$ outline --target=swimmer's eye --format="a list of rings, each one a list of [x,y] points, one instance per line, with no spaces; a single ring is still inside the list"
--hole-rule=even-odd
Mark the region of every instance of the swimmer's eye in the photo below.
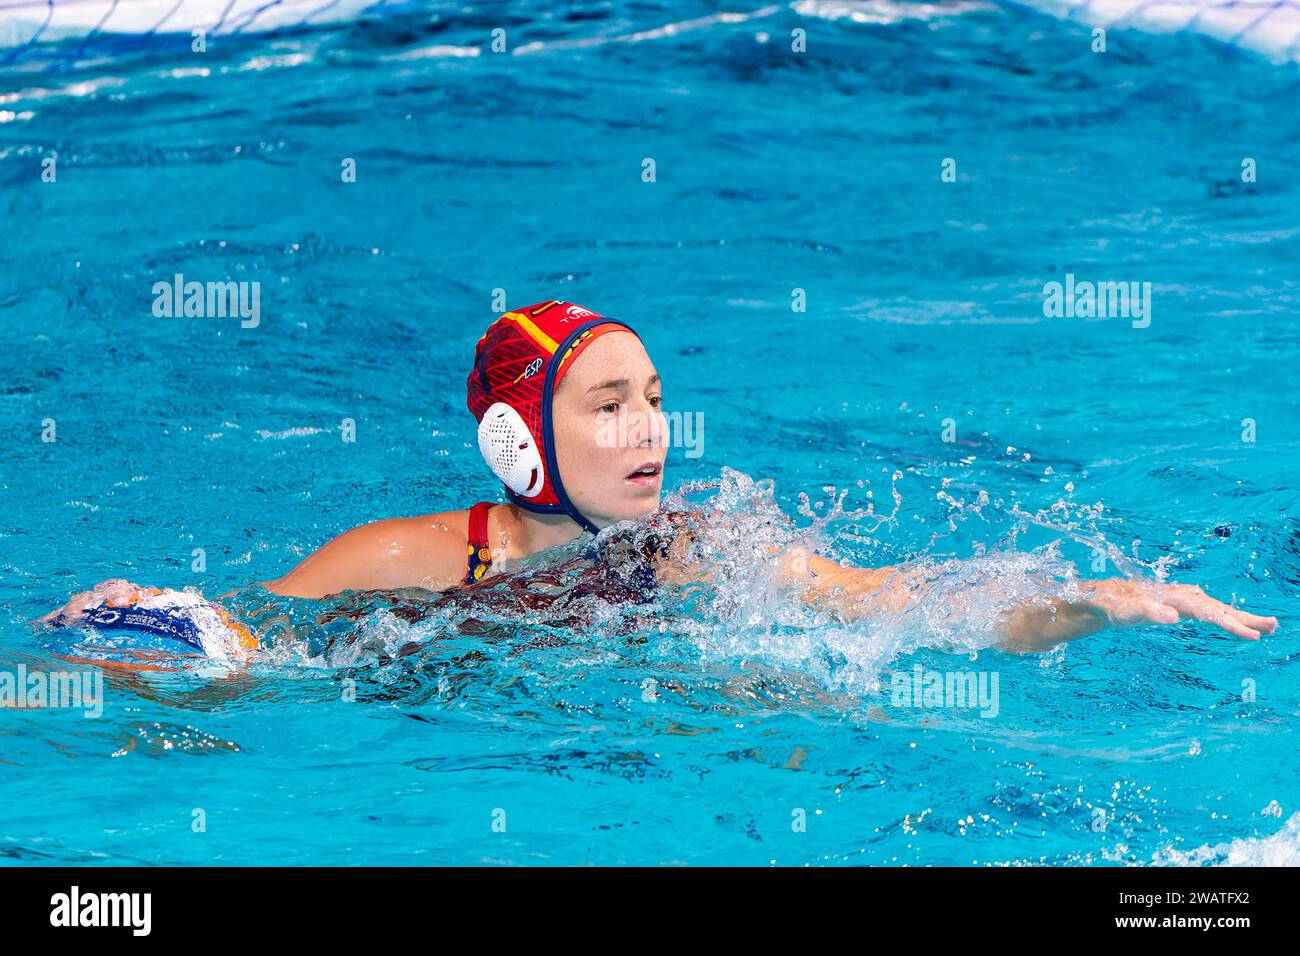
[[[621,403],[613,401],[597,407],[596,411],[612,414],[617,411]],[[651,407],[657,410],[662,407],[662,396],[654,396],[648,400]]]

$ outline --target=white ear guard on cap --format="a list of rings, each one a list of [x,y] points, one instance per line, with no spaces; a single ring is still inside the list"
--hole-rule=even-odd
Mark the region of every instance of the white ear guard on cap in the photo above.
[[[513,407],[503,402],[496,402],[487,409],[479,423],[478,434],[479,449],[493,473],[513,492],[525,498],[531,498],[540,494],[545,484],[543,458],[540,450],[523,419]]]

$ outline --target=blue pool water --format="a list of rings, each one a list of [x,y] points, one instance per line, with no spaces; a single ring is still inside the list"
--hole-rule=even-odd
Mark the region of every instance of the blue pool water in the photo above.
[[[1300,360],[1297,72],[1194,34],[1111,32],[1106,54],[1091,53],[1087,27],[1011,7],[765,6],[638,4],[596,4],[566,15],[499,6],[216,43],[202,56],[164,38],[75,69],[13,61],[0,76],[1,268],[0,670],[56,668],[64,658],[105,659],[107,702],[98,720],[67,710],[0,710],[0,859],[16,863],[667,864],[1125,864],[1295,861],[1300,854],[1299,425],[1293,371]],[[467,632],[463,609],[410,623],[382,610],[330,630],[309,626],[330,602],[289,601],[249,587],[231,604],[269,629],[280,614],[304,626],[235,673],[161,648],[140,671],[107,636],[32,633],[24,623],[106,577],[216,594],[282,573],[340,531],[378,518],[455,509],[498,493],[475,448],[463,381],[498,288],[511,306],[559,297],[632,322],[664,377],[667,408],[705,416],[703,454],[670,453],[665,487],[726,512],[713,545],[732,559],[718,594],[607,614],[581,630],[489,608]],[[1039,657],[990,650],[990,606],[950,615],[947,599],[968,580],[1018,593],[1030,573],[1093,572],[1096,553],[1105,572],[1162,573],[1281,620],[1278,634],[1248,644],[1196,624],[1106,631]],[[751,515],[777,539],[808,531],[831,556],[867,566],[928,561],[940,586],[915,612],[846,626],[818,618],[767,588]],[[1151,323],[1044,316],[1043,286],[1066,277],[1152,283]],[[261,320],[154,317],[152,286],[174,276],[261,283]],[[890,680],[915,669],[997,673],[999,713],[897,706]],[[511,53],[476,53],[505,24]],[[793,28],[808,30],[807,53],[789,52]],[[41,160],[55,154],[57,181],[41,182]],[[341,183],[343,159],[356,159],[357,182]]]

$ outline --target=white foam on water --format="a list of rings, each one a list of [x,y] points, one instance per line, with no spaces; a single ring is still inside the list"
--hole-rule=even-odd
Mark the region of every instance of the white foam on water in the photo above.
[[[979,0],[942,0],[938,2],[907,2],[903,0],[798,0],[790,6],[793,11],[801,16],[827,20],[845,20],[856,23],[875,24],[889,24],[910,20],[933,20],[942,17],[955,16],[974,11],[996,9],[996,3]]]
[[[1159,34],[1186,31],[1197,33],[1256,52],[1275,62],[1300,62],[1300,2],[1296,0],[1016,0],[1016,4],[1060,18],[1076,20],[1095,27],[1130,29]]]
[[[1234,839],[1230,842],[1211,845],[1207,844],[1189,851],[1168,848],[1155,854],[1152,864],[1167,866],[1300,866],[1300,811],[1290,817],[1280,830],[1270,836]]]
[[[1027,8],[1058,18],[1110,29],[1133,29],[1150,33],[1195,32],[1260,54],[1275,62],[1300,62],[1300,0],[930,0],[797,0],[786,7],[772,5],[750,10],[721,11],[702,17],[662,24],[619,35],[575,36],[526,44],[511,51],[521,54],[556,48],[594,46],[614,42],[656,41],[719,24],[731,25],[766,18],[787,9],[802,18],[884,25],[910,20],[931,21],[1001,6]],[[191,34],[200,29],[210,36],[265,32],[291,27],[336,25],[403,7],[388,0],[247,0],[56,0],[52,7],[43,0],[13,0],[0,6],[0,51],[48,42],[95,35]],[[465,48],[438,43],[419,52],[424,57],[475,55]]]
[[[272,5],[263,0],[93,0],[57,0],[51,9],[44,0],[17,2],[0,8],[0,48],[27,42],[38,35],[45,41],[85,35],[94,31],[111,34],[186,33],[199,29],[218,35],[242,32],[261,32],[291,26],[332,24],[351,21],[366,11],[384,6],[386,0],[278,0]]]
[[[277,432],[261,429],[255,433],[260,439],[274,440],[281,440],[289,438],[326,433],[329,429],[318,427],[299,426]]]

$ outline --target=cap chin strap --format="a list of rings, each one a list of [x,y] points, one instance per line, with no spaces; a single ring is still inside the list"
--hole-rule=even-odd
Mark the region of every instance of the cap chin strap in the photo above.
[[[599,533],[599,529],[589,521],[575,508],[571,505],[567,508],[562,505],[541,505],[523,498],[513,491],[507,486],[503,486],[503,491],[510,500],[521,508],[534,513],[549,514],[566,514],[579,524],[583,530],[590,531],[593,535]]]

